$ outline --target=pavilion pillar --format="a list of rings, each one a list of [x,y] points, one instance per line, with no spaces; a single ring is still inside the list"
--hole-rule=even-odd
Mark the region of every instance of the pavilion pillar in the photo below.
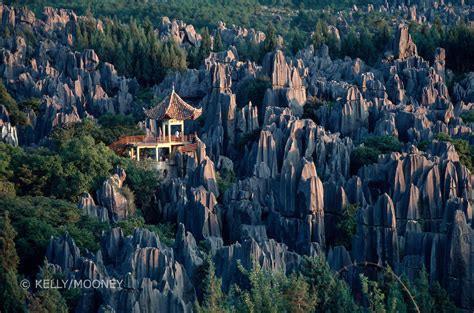
[[[140,149],[141,148],[137,147],[137,161],[140,161]]]
[[[169,122],[168,123],[168,127],[169,141],[171,144],[171,126]]]
[[[159,160],[159,149],[157,145],[155,148],[155,158],[158,163]]]

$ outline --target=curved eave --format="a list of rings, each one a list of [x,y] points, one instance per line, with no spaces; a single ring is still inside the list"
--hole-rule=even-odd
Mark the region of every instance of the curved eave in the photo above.
[[[202,108],[198,108],[200,109],[195,109],[195,110],[192,116],[192,120],[195,120],[199,118],[202,114]]]

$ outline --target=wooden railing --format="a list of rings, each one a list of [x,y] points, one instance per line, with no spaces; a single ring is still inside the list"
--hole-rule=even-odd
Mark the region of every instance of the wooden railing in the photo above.
[[[195,151],[197,148],[197,144],[195,143],[190,143],[192,144],[187,144],[183,146],[179,147],[179,151],[182,153],[185,153]]]
[[[177,143],[192,143],[194,140],[194,135],[189,135],[173,136],[150,136],[142,135],[130,136],[126,136],[121,138],[115,142],[109,145],[109,148],[115,151],[120,150],[123,146],[130,145],[145,145],[149,144],[170,143],[168,142]]]

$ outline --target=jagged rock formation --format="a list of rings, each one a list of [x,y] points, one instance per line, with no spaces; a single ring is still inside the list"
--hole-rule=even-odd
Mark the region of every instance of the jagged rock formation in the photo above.
[[[8,144],[10,144],[14,146],[18,146],[19,142],[17,132],[17,128],[11,124],[8,112],[5,106],[1,105],[0,108],[0,140]]]
[[[97,197],[102,206],[107,209],[109,220],[114,221],[119,221],[127,218],[132,212],[129,211],[128,201],[124,194],[121,190],[123,183],[126,178],[126,174],[124,170],[120,168],[116,168],[115,173],[103,182],[101,189],[97,191]],[[94,203],[86,203],[91,201],[86,198],[84,205],[87,209],[98,213],[91,213],[98,216],[103,214],[100,209],[94,208],[89,209]],[[84,197],[80,202],[84,201]]]
[[[113,288],[83,289],[77,308],[77,312],[88,312],[98,307],[98,311],[108,309],[117,312],[191,312],[196,296],[192,281],[198,268],[202,263],[203,253],[198,250],[195,239],[190,232],[186,232],[184,225],[180,224],[174,247],[168,247],[161,243],[157,235],[145,229],[135,229],[132,236],[124,236],[121,228],[115,228],[103,235],[100,250],[90,257],[82,256],[74,241],[67,233],[59,238],[51,238],[48,248],[47,256],[48,262],[55,265],[70,279],[99,279],[118,282]],[[285,245],[272,241],[258,242],[251,238],[244,239],[242,243],[224,246],[215,238],[211,238],[211,253],[216,265],[216,273],[223,278],[223,289],[228,290],[231,284],[239,282],[243,277],[237,266],[239,262],[245,269],[251,269],[255,259],[264,270],[281,271],[293,271],[300,262],[300,256],[288,250]]]
[[[86,193],[83,193],[80,200],[78,204],[78,208],[81,210],[82,214],[93,218],[97,218],[99,221],[104,222],[108,222],[109,220],[109,214],[107,208],[101,206],[97,206],[94,201],[92,197],[89,193],[85,192]]]
[[[28,127],[18,129],[21,144],[30,144],[36,142],[45,136],[57,125],[77,122],[91,114],[116,113],[125,113],[129,111],[137,85],[136,81],[124,78],[118,75],[113,65],[108,63],[101,63],[96,53],[92,50],[77,52],[71,50],[70,46],[74,37],[74,32],[79,19],[71,10],[58,10],[51,8],[45,8],[42,19],[37,19],[34,13],[24,8],[11,8],[2,4],[2,29],[9,28],[15,33],[26,27],[32,28],[38,35],[38,47],[34,48],[23,37],[17,36],[6,38],[0,42],[0,75],[9,91],[15,97],[33,97],[41,99],[41,105],[38,113],[29,112]]]
[[[395,58],[402,60],[417,55],[417,48],[412,39],[410,35],[408,30],[408,26],[404,25],[399,25],[396,34],[395,38],[390,46],[392,52],[387,52],[386,56],[392,53]]]
[[[267,91],[263,107],[246,106],[234,111],[234,104],[219,108],[219,100],[204,100],[210,117],[204,125],[218,125],[228,132],[218,142],[233,138],[231,130],[237,124],[238,134],[261,129],[244,148],[243,158],[237,158],[227,149],[219,148],[219,153],[230,157],[241,178],[227,189],[213,219],[218,223],[224,245],[284,242],[290,250],[300,254],[315,254],[325,250],[332,268],[338,269],[355,261],[388,264],[397,272],[406,274],[413,281],[424,265],[433,281],[438,281],[449,290],[456,302],[464,308],[471,307],[468,292],[454,295],[456,289],[471,285],[468,255],[469,239],[458,241],[461,235],[470,239],[472,219],[472,174],[460,162],[453,145],[435,141],[422,153],[410,144],[404,147],[403,152],[380,156],[377,164],[364,167],[353,177],[350,173],[350,156],[356,142],[372,135],[390,135],[411,143],[433,140],[437,133],[443,132],[455,137],[470,138],[473,129],[457,117],[472,108],[470,76],[456,85],[453,100],[446,87],[445,52],[438,48],[433,66],[420,57],[405,27],[399,26],[392,44],[393,55],[375,68],[370,68],[359,60],[330,60],[325,46],[317,51],[311,48],[301,51],[294,59],[286,58],[281,51],[268,55],[262,67],[256,67],[256,73],[263,73],[271,78],[272,88]],[[298,119],[298,108],[289,103],[286,91],[290,88],[291,73],[297,73],[306,95],[330,101],[332,105],[324,105],[316,109],[318,124],[308,119]],[[336,226],[341,220],[343,212],[349,205],[357,206],[357,229],[350,252],[341,246],[334,247],[338,234]],[[215,66],[210,71],[212,89],[230,95],[242,81],[234,79],[232,73],[239,68],[233,61]],[[206,146],[211,158],[222,159],[215,152],[214,142]],[[449,272],[457,262],[466,271],[462,274]],[[344,274],[350,283],[355,281],[355,270]],[[198,230],[190,230],[195,236],[204,238],[200,225]],[[208,139],[216,137],[207,129]],[[174,189],[174,198],[180,193]],[[208,216],[207,210],[200,218]]]
[[[266,55],[263,61],[263,72],[271,78],[272,88],[266,91],[263,106],[265,107],[270,105],[277,106],[289,106],[298,116],[302,115],[302,107],[306,101],[306,94],[305,87],[302,80],[300,67],[302,63],[292,64],[287,64],[285,57],[282,51],[278,50],[274,53],[271,53]]]
[[[225,22],[219,22],[217,26],[217,31],[221,36],[222,40],[228,45],[236,45],[239,40],[245,40],[253,43],[258,44],[264,41],[266,37],[264,33],[256,30],[252,28],[248,29],[239,26],[233,25],[229,28],[227,28]]]
[[[166,40],[172,40],[177,43],[181,45],[199,46],[202,39],[201,35],[196,32],[193,25],[188,25],[182,21],[173,19],[171,22],[168,17],[164,16],[161,20],[160,29],[159,27],[161,39]]]

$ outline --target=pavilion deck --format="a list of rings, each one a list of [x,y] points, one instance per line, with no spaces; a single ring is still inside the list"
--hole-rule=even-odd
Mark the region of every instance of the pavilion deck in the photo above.
[[[171,150],[172,148],[177,146],[177,149],[183,152],[190,152],[195,150],[197,146],[194,142],[194,135],[168,136],[154,136],[139,135],[135,136],[126,136],[121,138],[115,142],[108,147],[119,154],[123,154],[124,151],[128,148],[135,148],[138,154],[140,149],[161,149],[166,148]]]

